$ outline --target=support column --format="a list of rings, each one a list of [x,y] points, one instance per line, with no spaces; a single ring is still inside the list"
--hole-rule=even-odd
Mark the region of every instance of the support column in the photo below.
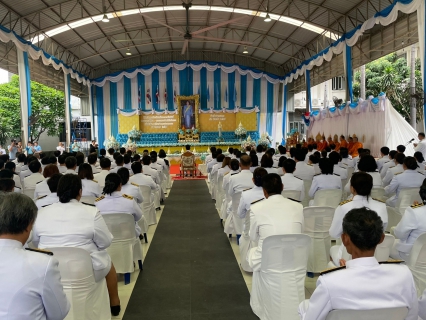
[[[426,41],[426,22],[425,24],[426,16],[426,5],[424,1],[421,1],[419,7],[417,11],[417,19],[419,39],[420,52],[421,68],[422,72],[423,88],[423,127],[425,132],[426,126],[426,98],[426,83],[426,71],[425,73],[426,53],[425,47]]]
[[[365,72],[365,65],[362,65],[360,68],[360,88],[360,99],[361,97],[364,101],[366,98],[366,89]]]
[[[417,46],[413,44],[411,47],[411,53],[410,70],[411,68],[410,75],[410,91],[412,98],[411,96],[410,107],[410,123],[412,127],[416,130],[416,112],[417,114],[416,105],[416,99],[414,95],[416,94],[415,70],[416,54]]]
[[[95,129],[94,112],[94,108],[92,90],[92,86],[88,84],[89,105],[90,112],[91,126],[91,140],[94,140],[95,138]],[[98,143],[99,145],[99,140]]]
[[[287,107],[288,99],[287,101],[288,91],[288,86],[287,84],[283,86],[283,99],[282,118],[282,140],[281,144],[284,145],[286,140],[287,122]]]
[[[312,110],[311,92],[310,75],[310,71],[306,69],[305,74],[306,93],[306,112],[311,112]]]
[[[32,111],[31,102],[31,82],[28,57],[28,54],[17,47],[18,67],[20,90],[21,117],[21,138],[23,147],[25,148],[29,140],[30,136],[30,127],[29,120],[31,116]]]
[[[65,87],[64,85],[65,103],[65,119],[66,141],[66,145],[65,147],[66,149],[71,147],[71,120],[72,122],[71,113],[71,100],[70,79],[71,79],[69,74],[64,74],[64,79]]]
[[[354,102],[353,101],[353,91],[352,76],[353,72],[352,65],[352,48],[349,46],[345,44],[345,47],[343,53],[344,64],[344,68],[346,84],[346,101]]]

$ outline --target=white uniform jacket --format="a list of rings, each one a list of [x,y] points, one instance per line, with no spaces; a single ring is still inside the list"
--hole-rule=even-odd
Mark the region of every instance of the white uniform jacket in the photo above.
[[[104,189],[105,184],[105,180],[106,176],[111,172],[108,170],[101,170],[99,173],[95,174],[94,173],[94,178],[98,183],[102,191],[103,187]]]
[[[298,199],[293,199],[296,200],[302,201],[305,197],[305,192],[304,181],[300,178],[296,177],[291,173],[285,173],[281,178],[283,184],[284,190],[291,190],[300,191],[301,193],[300,198]]]
[[[213,166],[210,173],[211,175],[215,173],[221,168],[223,163],[222,162],[218,162],[214,165]]]
[[[311,187],[309,191],[309,196],[313,199],[315,194],[318,190],[327,189],[342,189],[342,185],[341,180],[339,176],[332,174],[334,175],[319,174],[321,175],[318,175],[314,176]]]
[[[309,165],[302,161],[298,161],[297,163],[296,161],[296,168],[294,172],[293,171],[294,176],[300,178],[304,180],[312,180],[315,174],[314,167],[310,165]]]
[[[303,320],[324,320],[330,311],[342,309],[363,310],[367,310],[384,308],[407,307],[409,312],[405,320],[417,320],[418,316],[418,306],[416,288],[410,271],[407,266],[398,264],[379,264],[374,257],[352,259],[346,262],[346,268],[338,269],[334,271],[321,275],[318,279],[316,288],[309,302],[309,306],[306,311],[306,303],[302,302],[299,308],[299,312]]]
[[[64,175],[68,174],[72,174],[77,175],[78,173],[76,170],[78,169],[74,170],[72,169],[68,169],[63,173]]]
[[[65,173],[67,170],[66,166],[64,166],[58,165],[58,167],[59,173],[64,174],[65,174]]]
[[[160,184],[160,179],[158,171],[154,169],[147,165],[143,165],[142,168],[142,172],[147,175],[151,177],[154,181],[156,184]]]
[[[395,162],[392,158],[390,161],[383,164],[382,169],[380,172],[382,179],[386,176],[387,171],[391,168],[395,167],[396,165],[395,166]]]
[[[206,167],[207,169],[207,173],[209,173],[210,174],[212,170],[213,166],[217,164],[217,160],[216,159],[212,159],[212,160],[208,162]]]
[[[390,162],[391,160],[387,154],[386,156],[384,156],[376,161],[377,167],[377,169],[380,173],[381,171],[381,170],[384,164]]]
[[[241,172],[237,174],[231,175],[229,182],[228,191],[228,195],[232,197],[235,193],[241,192],[246,189],[251,188],[255,185],[254,184],[252,180],[253,176],[253,174],[249,171],[251,170],[241,170]]]
[[[124,185],[122,185],[121,193],[126,194],[132,196],[136,201],[139,204],[143,202],[143,198],[140,188],[139,190],[139,185],[136,184],[131,182],[129,182]]]
[[[339,166],[341,166],[343,168],[355,167],[355,163],[353,159],[345,158],[344,158],[339,162]]]
[[[285,198],[280,195],[274,195],[266,199],[253,204],[250,209],[251,210],[250,231],[249,235],[251,240],[258,243],[257,247],[252,248],[247,255],[247,260],[253,271],[260,271],[262,252],[262,245],[265,238],[274,235],[279,235],[301,233],[304,228],[303,206],[296,202]]]
[[[2,258],[0,260],[0,298],[1,302],[0,307],[0,319],[17,320],[61,320],[65,318],[69,311],[70,305],[64,293],[57,261],[54,256],[40,252],[29,251],[24,249],[22,243],[16,240],[0,239],[0,254]]]
[[[45,179],[43,175],[41,173],[37,172],[35,173],[30,173],[32,174],[24,178],[22,186],[25,188],[23,189],[35,189],[37,183],[42,181]]]
[[[157,184],[154,181],[151,177],[142,173],[138,173],[129,178],[129,182],[134,183],[140,186],[142,185],[147,186],[149,186],[153,192],[157,190],[158,188]]]
[[[422,184],[425,178],[425,176],[415,170],[409,170],[407,169],[401,173],[394,176],[389,186],[385,187],[385,194],[388,195],[395,193],[395,195],[388,199],[386,203],[390,206],[395,206],[397,201],[400,190],[406,188],[419,188]]]
[[[218,169],[217,177],[217,181],[219,181],[219,177],[224,177],[225,174],[231,171],[232,170],[228,167],[230,166],[226,166],[223,168]],[[223,180],[222,181],[223,183]]]
[[[37,198],[41,196],[48,195],[51,193],[51,192],[47,184],[47,182],[49,178],[45,178],[45,179],[41,181],[36,183],[34,194],[34,198]]]
[[[56,192],[54,193],[50,193],[49,195],[45,195],[40,197],[35,200],[35,203],[37,207],[39,210],[42,208],[52,204],[55,203],[59,202],[59,199]]]
[[[246,218],[246,216],[249,212],[251,204],[254,202],[264,198],[264,195],[263,188],[255,185],[253,188],[246,190],[242,192],[240,201],[239,206],[237,212],[239,217],[242,219]]]
[[[391,182],[393,178],[396,174],[402,173],[404,170],[403,165],[401,164],[397,164],[397,165],[388,169],[385,176],[382,180],[382,186],[384,187],[388,186]]]
[[[376,187],[382,187],[382,182],[381,178],[380,173],[376,171],[377,172],[364,172],[372,176],[373,180],[373,188]],[[350,179],[348,179],[348,181],[344,189],[347,193],[350,193]]]
[[[395,237],[400,240],[396,244],[396,249],[401,252],[410,253],[413,245],[416,240],[421,234],[426,232],[426,205],[417,205],[419,206],[407,207],[404,214],[402,218],[394,230]]]
[[[96,180],[89,180],[85,178],[81,180],[82,184],[82,196],[84,197],[88,197],[90,196],[95,197],[99,197],[102,193],[101,187],[100,186]]]
[[[96,165],[91,164],[92,169],[92,173],[95,174],[99,173],[101,170],[98,166],[97,168]]]
[[[348,175],[348,172],[346,168],[343,168],[336,164],[333,169],[333,173],[339,175],[341,180],[343,180],[347,179]]]
[[[234,175],[239,173],[241,171],[237,170],[231,170],[224,174],[223,182],[222,185],[226,196],[228,194],[230,178]]]

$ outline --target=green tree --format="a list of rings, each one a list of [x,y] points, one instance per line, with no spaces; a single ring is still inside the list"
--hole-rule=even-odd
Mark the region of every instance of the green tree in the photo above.
[[[410,89],[410,69],[405,58],[398,58],[394,53],[371,62],[367,64],[365,69],[366,79],[366,97],[371,95],[376,96],[384,91],[394,107],[409,123],[411,118],[410,107],[411,96]],[[415,73],[416,81],[416,93],[422,97],[422,81],[420,65],[420,59],[416,63],[416,69]],[[360,73],[358,70],[354,76],[354,80],[353,89],[355,98],[359,98],[360,94]],[[422,107],[423,100],[417,99],[417,121],[421,120],[423,116]]]
[[[65,104],[64,93],[34,81],[31,81],[31,97],[32,111],[30,119],[30,142],[38,141],[42,133],[46,132],[50,136],[58,136],[61,132],[60,122],[63,121],[65,113]],[[20,102],[19,77],[15,74],[9,83],[0,84],[0,118],[0,142],[2,136],[7,137],[15,137],[20,136],[21,121]]]

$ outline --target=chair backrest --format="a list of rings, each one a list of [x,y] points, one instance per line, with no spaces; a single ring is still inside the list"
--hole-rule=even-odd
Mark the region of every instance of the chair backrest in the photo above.
[[[151,188],[149,186],[145,185],[139,185],[139,188],[142,194],[143,199],[144,199],[143,203],[148,202],[148,204],[151,200]]]
[[[55,257],[59,262],[59,268],[62,282],[70,284],[79,280],[86,280],[95,282],[93,271],[92,261],[89,253],[85,250],[80,248],[66,247],[57,247],[53,248],[49,248],[48,250],[53,252]]]
[[[286,198],[291,199],[298,201],[300,201],[301,191],[291,190],[283,190],[282,192],[282,196]]]
[[[95,204],[96,197],[92,196],[83,196],[85,197],[81,197],[80,202],[90,204]]]
[[[422,201],[419,194],[419,188],[417,187],[415,188],[405,188],[401,189],[398,195],[398,199],[395,207],[398,208],[399,212],[403,215],[407,207],[408,207],[412,205],[414,201],[422,202]]]
[[[32,199],[34,199],[34,194],[35,190],[33,187],[32,189],[28,188],[29,189],[25,188],[24,187],[23,194],[24,194],[31,198]]]
[[[352,176],[354,172],[355,168],[353,167],[348,167],[347,170],[348,174],[348,178],[349,180]]]
[[[214,173],[210,175],[210,183],[214,185],[216,185],[217,181],[217,173],[219,172],[215,171]]]
[[[385,195],[385,189],[382,187],[373,187],[371,191],[371,197],[376,199],[383,200]]]
[[[338,208],[337,207],[341,201],[342,194],[342,190],[340,189],[324,189],[316,191],[314,198],[314,206],[329,206],[334,208]]]
[[[191,152],[191,155],[188,154],[190,153],[184,153],[181,157],[181,163],[183,168],[195,168],[195,157]]]
[[[383,242],[376,247],[375,253],[375,257],[379,262],[384,261],[388,261],[389,259],[390,253],[395,240],[394,236],[389,234],[385,234],[385,237]]]
[[[238,208],[240,201],[242,192],[238,192],[234,194],[233,193],[232,200],[232,209],[234,213],[237,213]]]
[[[262,252],[261,271],[268,273],[281,273],[290,270],[295,271],[306,270],[311,239],[309,236],[302,234],[289,234],[285,235],[276,235],[265,238],[262,245]]]
[[[423,268],[426,264],[426,233],[422,233],[416,240],[414,243],[409,256],[406,262],[407,266],[412,266],[421,265]]]
[[[102,215],[106,223],[109,230],[114,237],[113,242],[127,240],[135,238],[135,223],[133,215],[125,213],[114,213],[110,214],[106,214]]]
[[[305,192],[305,198],[301,200],[304,207],[308,206],[309,202],[309,191],[311,187],[312,183],[312,180],[303,180],[304,184]]]
[[[408,307],[399,307],[397,308],[376,309],[370,310],[332,310],[327,316],[326,320],[375,320],[404,320],[408,312]]]
[[[309,234],[314,233],[324,233],[327,237],[332,222],[335,210],[334,208],[326,206],[314,206],[312,207],[307,207],[303,209],[304,219],[304,232]]]
[[[223,180],[224,176],[222,175],[220,175],[217,179],[217,187],[219,191],[223,192]]]

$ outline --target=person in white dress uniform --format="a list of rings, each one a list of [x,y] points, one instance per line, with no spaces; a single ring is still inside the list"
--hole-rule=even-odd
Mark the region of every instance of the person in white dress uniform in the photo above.
[[[129,181],[136,184],[140,186],[143,185],[151,187],[151,191],[153,194],[160,189],[159,188],[158,186],[151,177],[142,173],[142,164],[139,162],[134,162],[131,167],[133,172],[134,172],[134,175],[130,177]]]
[[[382,179],[386,176],[388,170],[391,168],[395,167],[395,156],[399,153],[395,150],[391,150],[389,153],[389,159],[391,160],[385,163],[384,163],[380,172]]]
[[[317,282],[316,288],[310,299],[302,302],[299,306],[300,318],[306,320],[325,320],[330,311],[339,309],[366,310],[401,307],[408,307],[408,313],[405,320],[418,320],[418,308],[417,293],[412,274],[407,266],[400,264],[401,261],[381,264],[374,257],[376,246],[384,241],[384,228],[380,216],[375,212],[366,208],[357,208],[348,212],[343,221],[343,228],[342,241],[348,253],[352,255],[352,260],[348,261],[345,266],[329,270],[322,273]]]
[[[102,170],[101,169],[100,167],[97,167],[97,154],[93,153],[91,154],[89,154],[87,158],[87,161],[92,168],[93,175],[94,174],[98,173]]]
[[[421,132],[418,135],[419,143],[414,143],[415,151],[421,152],[423,154],[423,158],[426,158],[426,144],[425,133]]]
[[[425,169],[425,160],[422,153],[417,151],[417,152],[414,153],[414,157],[416,160],[418,165],[418,169],[417,170],[422,173],[424,173]]]
[[[278,167],[278,164],[281,157],[286,157],[286,153],[287,151],[285,147],[281,145],[279,145],[278,148],[278,154],[273,155],[274,167]]]
[[[393,161],[395,166],[388,169],[383,179],[382,180],[382,186],[385,187],[389,186],[389,185],[396,174],[402,173],[404,170],[403,165],[405,157],[405,155],[401,153],[397,153],[399,154],[396,154],[394,159]]]
[[[149,156],[144,156],[142,159],[142,165],[143,163],[142,169],[143,173],[151,177],[157,185],[160,185],[160,178],[158,172],[158,170],[156,170],[150,167],[151,161],[151,157]]]
[[[103,195],[95,200],[95,204],[98,209],[102,215],[117,213],[129,214],[133,216],[135,223],[135,239],[139,239],[141,232],[138,222],[142,217],[143,213],[141,208],[132,196],[125,194],[121,192],[122,185],[120,176],[115,173],[111,173],[106,176],[105,182],[105,186],[103,189]]]
[[[425,178],[425,176],[417,171],[417,163],[414,157],[405,157],[403,165],[403,172],[395,175],[392,180],[390,184],[385,189],[385,195],[393,195],[385,201],[388,206],[395,207],[396,203],[398,199],[399,192],[403,189],[408,188],[419,188],[422,184]]]
[[[246,257],[249,265],[252,269],[254,273],[260,272],[262,257],[262,248],[263,242],[268,236],[302,233],[304,226],[303,206],[296,202],[282,197],[281,193],[283,189],[281,178],[278,174],[266,174],[262,180],[262,186],[264,193],[266,199],[250,205],[250,238],[253,243],[257,243],[257,245],[250,249]],[[250,303],[253,311],[256,315],[262,314],[263,306],[263,299],[269,299],[261,296],[259,287],[253,286],[251,293],[251,299]]]
[[[143,202],[143,198],[140,188],[139,190],[139,185],[135,183],[129,182],[130,174],[129,170],[128,169],[123,167],[118,170],[117,174],[120,176],[122,185],[121,192],[128,195],[132,196],[139,205]]]
[[[77,161],[76,157],[72,156],[68,156],[65,161],[65,165],[67,169],[64,173],[64,175],[67,174],[73,174],[77,175],[76,169],[77,167]]]
[[[415,241],[421,234],[426,232],[426,180],[425,178],[419,191],[420,196],[423,201],[415,204],[410,207],[407,207],[400,221],[393,231],[396,239],[391,252],[391,258],[398,259],[407,260]]]
[[[0,263],[0,319],[33,320],[63,320],[71,308],[63,289],[58,263],[52,253],[34,249],[24,249],[37,216],[37,208],[30,198],[22,194],[11,193],[0,197],[0,252],[1,256]]]
[[[235,193],[241,192],[246,189],[254,186],[252,179],[252,173],[250,172],[251,160],[248,155],[242,155],[240,159],[240,166],[241,170],[240,173],[231,176],[229,180],[229,184],[227,192],[231,198]]]
[[[222,177],[222,181],[223,183],[223,178],[225,174],[229,172],[231,170],[230,168],[230,164],[232,159],[229,157],[225,157],[222,163],[222,167],[218,169],[217,177],[217,181],[219,181],[219,178]],[[221,186],[220,186],[221,188],[223,187]]]
[[[341,202],[336,209],[331,225],[329,233],[332,238],[340,238],[343,232],[342,222],[347,212],[355,208],[367,207],[368,208],[375,211],[380,217],[386,229],[388,221],[388,216],[385,202],[371,198],[371,191],[373,187],[373,179],[368,173],[358,172],[353,174],[350,180],[351,185],[350,190],[353,196],[353,199]],[[337,245],[330,248],[330,255],[335,266],[340,266],[346,262],[342,260],[343,250],[343,246]]]
[[[24,178],[22,186],[26,189],[35,189],[37,183],[43,181],[44,179],[43,175],[41,173],[41,165],[39,161],[35,160],[34,160],[29,163],[29,169],[31,173],[30,175]]]
[[[19,176],[16,172],[16,164],[13,162],[8,162],[6,163],[5,164],[4,169],[10,170],[13,174],[13,177],[12,177],[15,182],[15,186],[21,189],[22,189],[22,186],[21,181]]]
[[[55,173],[48,179],[47,184],[49,188],[50,194],[46,195],[44,195],[34,200],[38,209],[40,209],[49,205],[59,202],[59,199],[57,195],[57,189],[59,182],[60,179],[63,175],[59,173]]]
[[[214,165],[217,164],[217,151],[213,151],[211,155],[211,160],[207,163],[206,167],[207,173],[209,174],[209,178]]]
[[[82,197],[97,197],[101,196],[102,192],[101,188],[97,180],[94,180],[94,177],[91,164],[85,163],[84,163],[79,165],[78,175],[82,182]]]
[[[305,160],[305,155],[303,151],[298,149],[295,153],[296,168],[294,174],[294,176],[304,180],[312,180],[315,174],[315,172],[313,166],[308,165],[304,160]]]
[[[47,183],[50,177],[54,174],[60,173],[59,172],[59,170],[57,166],[52,164],[48,164],[45,168],[43,172],[43,175],[45,179],[37,183],[35,188],[34,195],[34,199],[36,199],[42,196],[49,195],[51,192]]]
[[[315,194],[318,190],[327,189],[342,189],[342,185],[340,177],[337,175],[333,174],[334,165],[329,158],[323,158],[319,160],[319,166],[321,170],[321,174],[314,176],[311,187],[309,191],[309,196],[314,199]]]
[[[273,160],[269,153],[266,153],[262,156],[260,166],[264,168],[268,173],[273,173],[278,174],[278,172],[276,168],[273,168]]]
[[[249,272],[253,271],[251,267],[250,267],[246,258],[248,252],[253,246],[249,236],[250,226],[250,208],[252,204],[260,200],[264,199],[264,194],[262,186],[262,178],[268,174],[264,168],[260,167],[254,171],[253,175],[253,179],[254,187],[250,189],[243,191],[241,197],[238,209],[238,216],[242,219],[244,219],[243,232],[241,237],[239,241],[239,248],[241,260],[241,266],[244,271]]]
[[[339,164],[342,168],[346,168],[355,167],[355,163],[351,157],[350,156],[347,148],[343,147],[341,148],[340,149],[340,155],[342,159],[339,163]]]
[[[347,168],[343,168],[339,165],[341,158],[339,154],[337,152],[333,151],[328,156],[328,157],[332,162],[334,164],[333,171],[334,174],[339,176],[341,180],[346,180],[348,177],[348,172]]]
[[[376,169],[377,169],[377,163],[373,156],[369,155],[362,155],[358,165],[359,172],[364,172],[370,175],[373,179],[373,188],[382,187],[382,182],[380,174]],[[350,190],[351,183],[349,178],[344,190],[349,194],[351,193],[351,188]]]
[[[294,160],[290,159],[286,159],[283,164],[283,171],[284,175],[281,178],[283,185],[284,190],[291,190],[300,191],[300,195],[299,199],[295,199],[293,200],[301,201],[304,199],[305,195],[305,189],[304,182],[303,180],[299,178],[294,176],[294,172],[296,167],[296,163]]]
[[[229,187],[230,178],[239,173],[240,171],[240,165],[239,160],[235,159],[232,159],[230,163],[230,171],[224,174],[222,185],[224,192],[225,197],[222,203],[221,210],[221,221],[227,218],[228,212],[228,208],[231,206],[232,198],[228,193]]]
[[[256,170],[255,169],[259,167],[259,161],[257,156],[254,151],[253,153],[249,155],[251,159],[251,165],[250,170],[252,173]]]
[[[385,146],[380,149],[381,158],[380,158],[376,161],[377,163],[377,168],[380,173],[384,164],[392,160],[389,158],[389,154],[390,150],[388,147]]]
[[[58,168],[60,173],[64,174],[67,169],[65,164],[66,156],[67,155],[60,155],[58,158]]]
[[[66,174],[59,181],[57,192],[60,202],[52,204],[39,210],[37,219],[34,225],[32,241],[34,245],[42,249],[54,247],[74,247],[87,250],[91,256],[95,279],[98,282],[105,278],[107,285],[110,300],[111,312],[114,315],[118,315],[120,311],[120,300],[118,296],[117,277],[115,269],[106,250],[111,244],[113,238],[99,211],[95,206],[84,204],[79,202],[82,194],[82,187],[81,180],[77,175],[71,174]]]
[[[206,156],[205,161],[206,164],[210,162],[211,160],[212,162],[212,153],[215,152],[216,152],[216,147],[212,146],[211,148],[210,146],[210,154]]]
[[[95,174],[94,173],[94,178],[98,183],[101,189],[105,186],[105,180],[106,176],[110,173],[111,163],[110,159],[108,158],[104,158],[100,160],[100,166],[102,170],[99,173]]]

